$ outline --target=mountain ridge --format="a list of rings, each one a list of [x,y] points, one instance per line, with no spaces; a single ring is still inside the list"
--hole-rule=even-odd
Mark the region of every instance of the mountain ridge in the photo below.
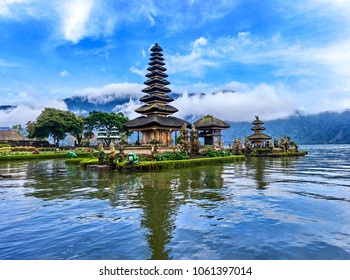
[[[297,111],[292,115],[287,118],[265,121],[266,133],[272,137],[280,138],[285,135],[291,136],[293,140],[301,144],[346,144],[350,143],[350,131],[349,127],[350,121],[350,109],[340,112],[327,111],[314,114],[307,114],[304,112]],[[99,103],[90,103],[87,98],[81,97],[73,97],[64,99],[69,109],[73,111],[79,109],[80,112],[84,111],[86,112],[94,110],[110,112],[117,106],[121,106],[130,101],[131,96],[128,95],[124,98],[117,98],[109,102]],[[232,143],[233,138],[244,137],[252,134],[251,128],[252,126],[251,122],[240,122],[228,121],[231,127],[221,133],[224,144],[228,144]],[[181,95],[174,93],[169,94],[175,99]],[[187,116],[186,120],[191,120],[194,116]],[[252,115],[252,121],[255,118]]]
[[[272,137],[280,138],[285,135],[291,136],[293,140],[300,144],[350,144],[350,108],[342,112],[327,111],[314,114],[307,114],[303,112],[296,112],[287,118],[265,121],[266,133]],[[92,102],[85,96],[73,96],[69,98],[63,99],[70,111],[84,115],[93,110],[100,111],[111,112],[115,108],[121,108],[124,104],[129,103],[131,99],[136,100],[134,95],[130,95],[126,94],[125,96],[110,98],[106,101],[102,102]],[[232,143],[233,138],[244,137],[252,134],[251,128],[252,126],[251,122],[240,122],[228,121],[231,127],[222,132],[222,140],[226,145]],[[0,110],[7,112],[15,108],[15,106],[9,105],[0,105]],[[180,94],[172,93],[171,96],[176,99]],[[193,116],[187,116],[186,120],[193,120]],[[254,116],[252,116],[252,121],[254,120]]]

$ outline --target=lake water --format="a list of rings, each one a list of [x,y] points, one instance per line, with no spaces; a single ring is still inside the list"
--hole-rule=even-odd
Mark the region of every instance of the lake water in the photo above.
[[[350,259],[350,144],[329,146],[303,146],[310,152],[307,157],[284,159],[269,159],[253,158],[240,163],[150,173],[122,174],[115,172],[88,171],[76,166],[65,166],[63,160],[0,162],[0,174],[9,173],[14,177],[10,179],[0,179],[0,259]],[[67,173],[57,173],[58,168],[67,168]]]

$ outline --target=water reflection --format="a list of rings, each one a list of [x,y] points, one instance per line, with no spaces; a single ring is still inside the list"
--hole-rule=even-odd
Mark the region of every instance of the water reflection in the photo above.
[[[170,259],[171,250],[167,249],[167,245],[171,239],[175,226],[175,221],[181,205],[195,200],[201,208],[205,208],[216,206],[215,202],[226,200],[220,193],[220,189],[223,187],[222,166],[206,167],[195,169],[184,169],[173,171],[133,174],[120,174],[108,171],[87,171],[73,166],[69,166],[66,173],[57,173],[57,169],[62,168],[62,162],[50,162],[45,164],[38,162],[28,163],[27,182],[25,186],[27,190],[26,195],[45,200],[55,200],[92,199],[109,200],[111,207],[133,207],[142,209],[143,213],[140,222],[141,227],[147,228],[146,238],[151,252],[149,259]]]
[[[338,162],[340,173],[330,175],[330,166],[314,166],[314,159],[270,159],[252,158],[244,162],[220,166],[212,166],[147,173],[123,174],[107,171],[88,171],[76,166],[67,166],[61,160],[0,163],[0,173],[13,173],[15,180],[0,180],[0,213],[5,214],[9,225],[13,216],[19,221],[13,224],[27,231],[26,239],[10,241],[17,227],[6,226],[1,229],[8,248],[21,243],[21,248],[17,253],[20,258],[55,258],[59,255],[63,258],[152,259],[207,258],[211,259],[248,258],[293,258],[292,251],[298,259],[302,256],[303,246],[318,246],[310,256],[324,256],[321,251],[326,247],[332,248],[337,256],[350,256],[350,245],[341,237],[350,236],[348,228],[333,220],[334,215],[345,221],[349,221],[341,203],[349,203],[349,191],[348,166],[344,161]],[[55,240],[57,244],[45,253],[33,241],[40,235],[41,240]],[[333,185],[333,190],[320,188],[326,179],[331,181],[327,186]],[[10,197],[14,195],[11,206],[12,215],[7,212]],[[35,206],[33,212],[27,211],[28,205]],[[28,224],[22,224],[23,217],[28,217]],[[32,251],[38,255],[19,254]],[[63,167],[67,172],[56,172]],[[342,249],[336,250],[337,243]],[[51,226],[57,233],[50,231]],[[23,205],[16,202],[23,200]]]
[[[267,189],[271,181],[275,182],[276,178],[273,175],[277,173],[285,175],[286,177],[291,175],[295,171],[294,167],[298,166],[298,162],[302,159],[297,157],[290,158],[247,158],[245,163],[246,171],[249,177],[254,177],[256,184],[256,189],[263,190]]]
[[[247,160],[251,162],[246,163],[251,166],[251,165],[254,166],[255,172],[254,171],[255,177],[255,179],[257,183],[257,189],[262,190],[266,189],[268,184],[267,180],[266,182],[265,174],[266,160],[262,158],[251,158]]]
[[[160,260],[171,259],[171,249],[167,248],[167,245],[172,238],[175,227],[175,222],[181,205],[191,200],[202,201],[219,201],[225,199],[214,191],[223,187],[223,180],[221,176],[222,167],[218,168],[205,170],[201,169],[193,169],[189,170],[183,169],[176,172],[158,172],[133,175],[137,180],[137,185],[140,186],[138,199],[141,207],[144,213],[141,220],[141,225],[148,230],[146,237],[151,251],[150,259],[155,259]],[[202,206],[203,208],[209,203],[205,202]]]

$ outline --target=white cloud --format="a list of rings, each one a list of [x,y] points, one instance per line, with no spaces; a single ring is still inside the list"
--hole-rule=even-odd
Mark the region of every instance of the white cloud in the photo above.
[[[283,85],[273,85],[261,84],[253,87],[237,82],[233,81],[229,83],[221,86],[215,86],[200,83],[193,86],[198,89],[203,89],[199,92],[205,92],[205,94],[199,94],[189,95],[186,91],[170,104],[180,109],[176,116],[181,117],[191,116],[200,117],[207,114],[211,114],[228,121],[249,121],[257,114],[266,120],[286,117],[292,114],[298,109],[298,102],[294,101],[290,98],[291,94]],[[79,95],[87,98],[92,103],[104,104],[117,98],[129,98],[129,101],[121,105],[116,106],[113,111],[125,113],[131,119],[140,116],[135,110],[143,104],[138,99],[144,94],[140,91],[145,86],[140,84],[111,84],[100,88],[89,88],[81,90]],[[227,89],[235,90],[238,92],[227,91]]]
[[[15,8],[23,9],[26,4],[29,4],[34,1],[30,0],[1,0],[0,3],[0,15],[6,17],[13,17],[13,11],[11,11]]]
[[[183,117],[190,115],[200,117],[207,114],[211,114],[227,121],[249,121],[256,113],[266,120],[286,117],[292,114],[296,110],[297,105],[294,101],[287,97],[289,94],[287,90],[281,85],[276,85],[276,86],[264,84],[261,84],[252,88],[246,87],[247,92],[220,91],[212,93],[208,93],[204,95],[188,95],[186,91],[182,96],[176,99],[172,104],[179,109],[178,116]]]
[[[239,63],[246,65],[254,65],[258,68],[262,65],[270,65],[271,77],[268,81],[259,81],[266,83],[287,79],[294,80],[289,83],[288,90],[290,95],[302,107],[314,112],[325,110],[339,110],[348,108],[349,91],[342,91],[339,105],[333,104],[334,95],[341,88],[350,89],[350,74],[349,70],[350,60],[350,41],[346,38],[320,45],[310,44],[306,42],[290,41],[283,38],[281,34],[276,33],[263,40],[247,31],[237,33],[237,37],[220,37],[213,41],[207,39],[191,42],[192,48],[189,54],[177,54],[169,57],[169,73],[184,73],[188,76],[195,77],[203,77],[214,67],[223,67],[228,64]],[[227,85],[222,88],[204,83],[204,89],[196,88],[202,92],[207,90],[234,89]],[[194,87],[183,85],[179,89],[193,91]],[[319,96],[323,96],[322,102]],[[255,80],[255,84],[260,82]]]
[[[26,100],[26,102],[15,104],[13,104],[17,107],[9,111],[4,111],[0,110],[0,126],[11,127],[16,124],[21,124],[23,127],[29,121],[35,121],[36,119],[41,113],[45,108],[56,108],[62,110],[66,110],[68,109],[66,105],[63,101],[59,100],[46,100],[42,98],[38,99],[31,95],[23,92],[20,96]],[[31,101],[29,104],[29,99]]]
[[[208,42],[206,38],[202,37],[201,37],[197,39],[192,43],[194,48],[198,48],[196,47],[207,45]]]
[[[140,114],[136,113],[135,110],[144,104],[136,99],[129,98],[129,102],[125,103],[124,104],[115,106],[112,111],[117,112],[121,112],[125,115],[132,119],[136,118],[140,116]]]
[[[112,9],[109,2],[100,0],[54,0],[50,1],[42,0],[1,0],[0,5],[0,16],[12,19],[20,20],[32,17],[47,22],[53,26],[57,26],[56,30],[53,30],[52,38],[60,40],[62,39],[73,43],[77,43],[82,39],[88,37],[96,37],[110,35],[116,26],[118,19],[117,12]]]
[[[19,65],[15,63],[10,62],[6,60],[0,59],[0,67],[18,67]]]
[[[303,3],[301,3],[297,1],[292,1],[284,4],[286,4],[290,6],[295,7],[299,10],[306,12],[304,11],[315,13],[315,10],[319,15],[324,16],[326,15],[334,17],[335,15],[340,16],[346,16],[348,19],[348,13],[350,12],[350,8],[349,1],[347,0],[306,0],[308,1],[303,1]],[[332,13],[329,12],[332,11]]]
[[[62,22],[62,29],[65,39],[74,42],[72,43],[77,43],[81,38],[85,37],[88,32],[89,32],[88,27],[88,22],[90,18],[92,9],[94,4],[94,0],[72,0],[63,2],[62,7],[60,10],[59,9]]]
[[[83,97],[87,98],[89,102],[96,104],[105,104],[116,99],[127,98],[131,97],[134,98],[140,98],[143,94],[141,91],[145,86],[141,84],[131,83],[115,83],[109,84],[104,86],[100,88],[92,87],[86,88],[79,90],[74,91],[74,95]]]
[[[111,35],[114,30],[121,25],[137,22],[145,22],[151,26],[155,25],[159,23],[168,22],[164,26],[171,33],[181,31],[193,25],[199,26],[222,17],[226,15],[235,8],[240,1],[212,0],[188,3],[184,1],[173,0],[161,1],[148,0],[142,1],[137,0],[121,1],[89,0],[0,0],[0,16],[9,18],[20,19],[27,17],[32,17],[53,23],[53,26],[59,26],[58,31],[59,34],[54,34],[55,39],[63,39],[77,44],[81,39],[88,37],[101,37]]]
[[[204,74],[206,67],[217,67],[219,63],[214,59],[216,52],[209,47],[208,48],[204,48],[208,43],[207,39],[201,36],[200,38],[191,43],[192,49],[190,53],[183,55],[178,53],[174,55],[170,55],[168,59],[168,67],[169,73],[181,73],[183,72],[192,77],[200,77]]]
[[[251,32],[239,32],[238,34],[238,38],[240,42],[244,45],[248,45],[252,43],[249,37],[250,33]]]
[[[216,20],[225,16],[231,12],[240,4],[241,0],[234,1],[220,0],[192,1],[165,0],[167,1],[151,1],[154,5],[155,14],[160,15],[162,20],[165,18],[167,22],[167,27],[170,35],[186,29],[190,26],[200,27],[212,21]]]
[[[67,70],[63,70],[58,74],[62,77],[66,77],[71,75],[70,74]]]
[[[145,70],[135,68],[133,65],[129,70],[133,73],[134,73],[144,78],[147,73],[147,70],[143,69]]]

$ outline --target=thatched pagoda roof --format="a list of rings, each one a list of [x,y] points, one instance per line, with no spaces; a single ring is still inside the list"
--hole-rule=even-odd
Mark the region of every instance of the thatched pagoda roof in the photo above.
[[[175,128],[179,129],[185,124],[190,127],[190,123],[182,119],[171,116],[166,117],[155,115],[151,115],[149,116],[142,116],[132,120],[128,121],[125,125],[126,129],[137,129],[148,128],[154,126],[158,126],[170,128]]]
[[[0,131],[0,141],[14,141],[29,140],[28,138],[21,134],[17,131],[13,130],[8,130],[6,131]]]
[[[146,80],[144,83],[144,84],[150,86],[148,85],[158,84],[165,85],[169,85],[170,83],[170,82],[164,79],[162,79],[155,77],[156,78]]]
[[[159,92],[168,93],[172,91],[168,88],[164,86],[150,86],[143,89],[142,88],[142,92],[148,93]]]
[[[259,116],[255,116],[255,119],[252,124],[255,126],[250,129],[255,132],[247,138],[251,141],[263,141],[270,140],[271,138],[271,137],[261,132],[264,130],[266,130],[266,128],[261,125],[265,123],[259,119]]]
[[[143,102],[150,102],[154,101],[171,102],[175,100],[171,97],[166,95],[154,93],[155,94],[150,95],[146,95],[142,96],[139,100]]]
[[[161,72],[151,72],[145,75],[147,78],[159,77],[166,78],[169,76],[165,73]]]
[[[158,113],[160,112],[166,114],[172,114],[177,112],[178,110],[178,109],[170,105],[164,104],[155,103],[150,105],[147,104],[140,107],[135,110],[135,112],[142,114]]]
[[[160,71],[165,72],[167,69],[164,67],[156,65],[151,65],[153,66],[149,66],[147,69],[147,70],[152,72],[155,71]]]
[[[152,52],[160,52],[164,50],[157,44],[159,43],[155,43],[150,50]]]
[[[160,66],[164,66],[165,64],[163,61],[159,60],[153,60],[148,63],[150,66],[155,66],[159,65]]]
[[[270,140],[271,138],[271,137],[263,133],[255,133],[249,136],[248,137],[249,140],[252,141],[266,140]]]
[[[223,121],[210,115],[208,115],[197,121],[193,123],[197,129],[219,129],[221,130],[226,129],[230,127],[230,125]]]

